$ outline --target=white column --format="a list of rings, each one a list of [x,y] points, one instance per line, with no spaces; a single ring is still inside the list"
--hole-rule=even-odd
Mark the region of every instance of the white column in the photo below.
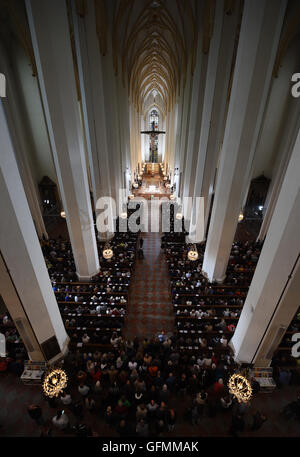
[[[197,162],[195,177],[194,193],[194,197],[200,197],[202,184],[205,160],[208,143],[215,89],[217,77],[218,63],[222,32],[223,14],[224,7],[223,1],[219,0],[216,5],[213,35],[210,44],[210,48],[208,58],[206,76],[204,85],[205,89],[204,96],[202,113],[199,117],[201,122],[199,142],[197,144],[197,152],[196,156]],[[203,211],[199,211],[199,208],[194,198],[188,238],[188,241],[195,243],[202,242],[205,235],[204,226],[204,216]]]
[[[75,2],[72,2],[74,33],[81,94],[81,98],[83,111],[83,118],[86,135],[86,140],[88,153],[95,208],[95,213],[98,214],[97,201],[100,197],[110,196],[109,156],[108,149],[106,127],[106,119],[104,106],[105,102],[104,98],[102,68],[100,56],[99,42],[96,31],[94,3],[90,4],[86,15],[82,17],[77,16]]]
[[[224,14],[221,39],[219,46],[217,69],[214,75],[215,80],[213,102],[211,109],[211,113],[208,136],[206,140],[202,136],[201,141],[204,139],[203,146],[206,149],[199,148],[199,156],[204,153],[204,158],[199,157],[200,159],[197,165],[195,189],[195,196],[202,196],[204,199],[204,234],[206,236],[212,197],[215,189],[215,179],[218,159],[222,144],[224,134],[226,110],[228,106],[228,96],[234,47],[236,38],[235,34],[237,25],[239,18],[239,8],[236,7],[231,15]],[[216,42],[216,37],[212,37],[211,46]]]
[[[199,36],[197,46],[197,55],[196,66],[192,80],[192,87],[188,119],[187,142],[184,169],[184,175],[183,196],[188,197],[193,197],[195,177],[195,163],[197,163],[199,148],[199,142],[201,126],[201,122],[203,113],[202,107],[204,106],[205,88],[205,83],[207,76],[208,60],[208,56],[202,52],[202,33],[199,33]],[[222,13],[223,0],[219,0],[217,3],[217,9],[221,8]]]
[[[192,80],[191,74],[188,67],[188,71],[186,80],[185,87],[183,87],[183,82],[181,87],[182,99],[182,112],[181,121],[180,144],[179,148],[180,154],[180,171],[183,173],[180,185],[181,187],[181,194],[184,187],[185,159],[187,143],[187,139],[189,124],[189,112],[191,100],[191,91],[192,83],[191,78]]]
[[[1,195],[0,204],[1,217],[0,242],[1,255],[0,260],[0,284],[1,294],[8,309],[17,326],[31,358],[36,361],[45,360],[45,348],[40,346],[54,336],[57,341],[57,351],[51,355],[50,360],[61,358],[66,351],[69,339],[66,333],[51,284],[38,238],[35,230],[19,172],[7,123],[4,112],[2,101],[0,101],[0,147],[1,151],[0,158],[0,191]]]
[[[1,65],[0,70],[6,77],[6,98],[3,98],[3,104],[5,111],[7,120],[14,145],[14,149],[16,154],[16,158],[18,162],[23,185],[25,190],[30,209],[38,235],[40,239],[44,236],[48,239],[48,236],[43,219],[37,183],[34,180],[33,173],[28,158],[28,154],[32,154],[32,144],[28,145],[28,138],[29,134],[26,128],[22,114],[22,104],[17,88],[15,77],[9,64],[7,56],[2,46],[0,46],[0,57]]]
[[[253,363],[257,366],[265,367],[270,364],[273,353],[276,349],[285,331],[295,314],[299,306],[300,256],[300,239],[299,235],[300,217],[300,129],[298,133],[287,169],[266,238],[236,330],[230,344],[234,350],[236,360],[248,363]]]
[[[292,149],[300,124],[300,104],[298,99],[291,97],[289,108],[284,124],[282,133],[278,147],[278,151],[274,168],[275,168],[266,199],[263,220],[258,237],[258,240],[263,240],[267,233],[274,210],[274,209],[287,167]]]
[[[286,7],[286,2],[278,0],[274,1],[266,0],[245,0],[244,8],[232,87],[218,174],[215,196],[203,265],[203,271],[211,281],[224,281],[228,260],[238,221],[238,217],[242,202],[244,198],[243,191],[245,184],[250,178],[250,171],[266,101]]]
[[[52,149],[63,203],[78,276],[82,280],[88,279],[99,272],[99,264],[88,181],[82,131],[77,100],[76,88],[66,6],[64,2],[57,0],[42,3],[37,0],[26,0],[27,11],[41,91],[50,140]]]

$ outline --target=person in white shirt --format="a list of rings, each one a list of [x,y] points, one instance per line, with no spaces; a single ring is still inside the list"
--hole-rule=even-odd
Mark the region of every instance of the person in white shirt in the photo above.
[[[227,345],[227,338],[226,340],[225,336],[222,336],[220,340],[220,342],[222,345],[222,346],[226,347]]]
[[[84,384],[80,384],[78,387],[78,389],[79,393],[83,396],[86,396],[88,394],[89,390],[90,390],[88,386]]]
[[[71,404],[72,403],[72,399],[70,394],[68,394],[65,392],[63,392],[60,398],[62,403],[66,406]]]
[[[82,342],[86,344],[89,343],[90,339],[90,337],[85,333],[82,338]]]
[[[54,426],[60,430],[63,430],[67,428],[69,424],[69,419],[67,415],[62,410],[58,410],[60,411],[57,411],[57,415],[52,418],[52,422]]]
[[[129,361],[128,366],[130,370],[136,369],[137,365],[137,362],[135,362]]]
[[[204,358],[204,366],[209,367],[210,367],[212,363],[212,359],[210,358]]]

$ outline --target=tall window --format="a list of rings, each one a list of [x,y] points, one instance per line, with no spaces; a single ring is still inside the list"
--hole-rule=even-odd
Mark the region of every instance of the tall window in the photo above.
[[[159,115],[157,110],[153,109],[150,113],[150,129],[151,131],[154,124],[154,129],[158,129]]]

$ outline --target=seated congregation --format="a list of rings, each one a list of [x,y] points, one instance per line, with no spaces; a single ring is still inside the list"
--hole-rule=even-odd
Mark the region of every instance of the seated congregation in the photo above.
[[[36,422],[43,436],[66,434],[81,436],[95,436],[101,430],[107,436],[169,436],[178,425],[179,415],[183,423],[196,428],[207,418],[223,415],[228,423],[227,433],[236,435],[245,430],[245,416],[248,407],[238,403],[229,392],[227,385],[229,377],[240,368],[234,361],[228,344],[235,330],[262,247],[261,243],[234,243],[232,249],[224,284],[211,284],[202,276],[201,269],[205,245],[197,244],[198,258],[195,262],[188,259],[188,248],[182,235],[172,232],[162,235],[162,247],[168,267],[175,321],[174,332],[166,334],[163,328],[150,339],[137,336],[131,341],[123,337],[123,331],[131,279],[134,274],[139,243],[139,234],[116,232],[110,244],[114,254],[111,259],[103,259],[104,242],[98,242],[99,255],[101,267],[99,273],[88,282],[78,282],[70,241],[60,239],[42,240],[42,248],[52,285],[65,326],[70,338],[69,351],[62,364],[68,375],[68,387],[60,398],[48,401],[54,415],[51,421],[45,419],[43,415],[44,405],[31,405],[28,409],[29,416]],[[8,339],[9,358],[5,369],[12,368],[18,375],[26,356],[25,346],[19,348],[20,340],[8,313],[3,318],[3,326],[13,342]],[[257,410],[251,417],[249,430],[258,430],[267,418]],[[289,377],[278,374],[278,385],[292,381]],[[252,378],[253,393],[257,393],[259,389],[258,383]]]

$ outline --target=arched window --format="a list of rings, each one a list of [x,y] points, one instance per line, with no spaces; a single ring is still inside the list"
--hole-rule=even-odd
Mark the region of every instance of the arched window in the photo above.
[[[159,115],[157,110],[153,109],[150,113],[150,119],[149,117],[150,123],[150,130],[156,130],[158,129]]]

